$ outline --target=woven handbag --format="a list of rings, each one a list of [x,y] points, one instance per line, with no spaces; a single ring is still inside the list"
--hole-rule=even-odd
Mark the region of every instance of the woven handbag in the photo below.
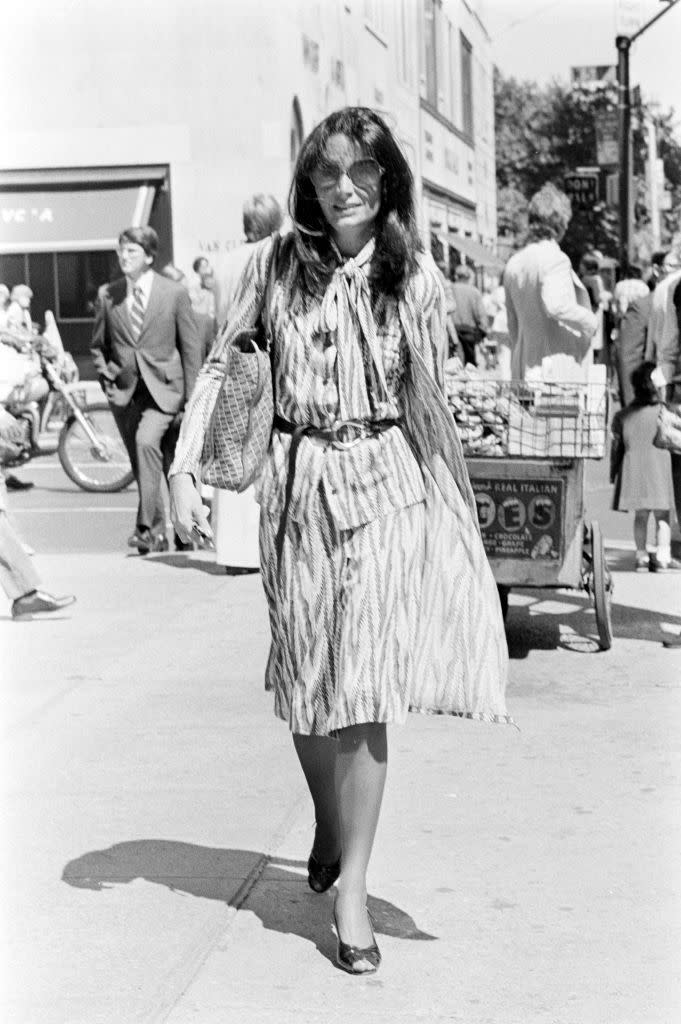
[[[239,492],[246,490],[260,474],[271,440],[274,412],[271,354],[271,327],[269,312],[278,259],[280,236],[275,234],[263,294],[255,313],[253,326],[239,333],[230,344],[227,351],[223,379],[205,436],[201,462],[201,482],[223,489]]]

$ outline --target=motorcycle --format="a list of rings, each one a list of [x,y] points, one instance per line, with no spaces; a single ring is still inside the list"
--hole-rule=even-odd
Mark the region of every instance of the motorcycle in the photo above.
[[[78,378],[78,372],[71,358],[51,359],[42,345],[35,348],[40,361],[40,371],[49,388],[45,401],[31,397],[30,381],[14,387],[3,404],[20,423],[24,438],[20,454],[10,461],[4,463],[5,467],[19,465],[38,455],[51,454],[56,450],[61,465],[68,477],[84,491],[107,493],[122,491],[131,484],[134,478],[128,454],[106,399],[92,400]]]

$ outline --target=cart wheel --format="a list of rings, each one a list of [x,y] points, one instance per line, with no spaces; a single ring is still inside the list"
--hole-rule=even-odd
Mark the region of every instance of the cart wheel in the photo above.
[[[506,585],[497,584],[498,593],[504,622],[507,620],[510,587]]]
[[[588,532],[585,529],[585,543],[583,555],[584,563],[584,585],[594,602],[600,650],[607,650],[611,649],[613,636],[612,631],[611,610],[613,582],[605,557],[602,534],[598,521],[593,521]]]

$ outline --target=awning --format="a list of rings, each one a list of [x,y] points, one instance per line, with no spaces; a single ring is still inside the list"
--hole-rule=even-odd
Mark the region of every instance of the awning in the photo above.
[[[473,264],[478,267],[484,267],[496,270],[502,270],[505,262],[481,244],[472,239],[461,235],[455,232],[449,232],[449,245],[457,250],[463,255],[470,259]]]
[[[116,248],[118,236],[123,229],[130,226],[145,226],[148,222],[155,193],[154,184],[125,183],[110,187],[95,187],[9,190],[0,192],[0,253],[112,250]]]

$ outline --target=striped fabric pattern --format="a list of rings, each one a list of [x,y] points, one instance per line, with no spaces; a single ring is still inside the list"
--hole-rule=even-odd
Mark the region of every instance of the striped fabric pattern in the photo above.
[[[322,735],[361,721],[402,721],[409,710],[508,722],[504,698],[508,665],[505,637],[496,588],[479,535],[473,497],[456,428],[441,392],[445,345],[444,298],[431,257],[423,255],[403,302],[388,302],[378,315],[372,309],[366,270],[374,248],[372,242],[354,259],[340,264],[322,299],[303,304],[296,299],[297,267],[293,254],[279,275],[272,300],[275,394],[278,413],[291,422],[327,426],[337,419],[405,417],[405,430],[396,427],[342,451],[308,437],[301,442],[280,575],[277,571],[274,541],[282,507],[290,437],[276,432],[256,491],[261,505],[260,549],[273,638],[265,683],[275,693],[275,711],[296,732]],[[241,279],[233,315],[222,331],[198,380],[185,415],[172,472],[197,473],[204,431],[219,388],[225,348],[251,317],[264,281],[270,240],[257,245]]]
[[[145,312],[143,291],[141,287],[136,286],[133,290],[133,298],[129,313],[134,340],[138,340],[142,330]]]

